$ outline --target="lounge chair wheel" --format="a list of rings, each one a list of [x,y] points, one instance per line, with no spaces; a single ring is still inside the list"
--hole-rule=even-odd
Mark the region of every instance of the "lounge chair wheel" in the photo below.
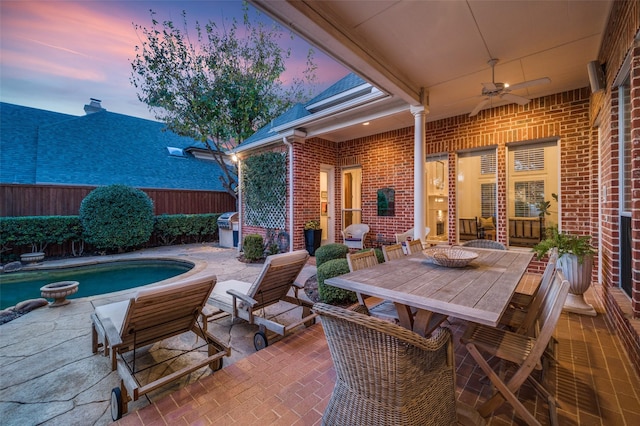
[[[111,394],[111,412],[112,420],[115,421],[122,417],[122,396],[121,391],[119,387],[113,387]]]
[[[219,371],[223,366],[223,359],[221,358],[218,359],[209,364],[210,367],[213,372]]]
[[[254,346],[256,350],[257,351],[258,351],[268,346],[268,341],[266,335],[263,331],[258,331],[254,336]]]

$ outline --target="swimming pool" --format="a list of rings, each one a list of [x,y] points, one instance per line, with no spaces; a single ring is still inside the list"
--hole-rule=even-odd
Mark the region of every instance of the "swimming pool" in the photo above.
[[[164,280],[185,273],[194,267],[193,263],[169,260],[134,260],[132,261],[119,261],[68,268],[0,274],[0,310],[10,307],[22,301],[41,297],[40,288],[47,284],[60,281],[79,281],[78,292],[67,298],[71,299],[90,296],[124,290]]]

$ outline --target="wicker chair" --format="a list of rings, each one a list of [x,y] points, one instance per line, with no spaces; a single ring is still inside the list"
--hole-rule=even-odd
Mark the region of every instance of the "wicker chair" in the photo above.
[[[395,233],[395,238],[397,243],[407,242],[408,241],[414,238],[414,228],[412,228],[402,233],[396,234]],[[429,235],[430,231],[430,227],[425,227],[425,238]]]
[[[474,248],[484,248],[502,250],[507,250],[506,246],[501,243],[492,240],[478,239],[467,241],[462,244],[462,246]]]
[[[368,225],[364,224],[353,224],[348,226],[341,232],[343,236],[344,240],[344,244],[348,246],[351,249],[363,249],[365,246],[366,237],[370,229]]]
[[[450,425],[456,422],[455,371],[451,334],[448,329],[440,328],[429,338],[424,338],[400,326],[353,311],[317,302],[312,309],[320,316],[336,371],[336,384],[322,420],[323,425]]]

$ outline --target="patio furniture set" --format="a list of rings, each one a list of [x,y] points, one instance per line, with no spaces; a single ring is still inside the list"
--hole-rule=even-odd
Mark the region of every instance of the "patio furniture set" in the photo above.
[[[467,267],[445,267],[429,260],[425,253],[411,254],[403,257],[385,254],[387,262],[378,265],[371,262],[369,267],[352,268],[350,273],[326,280],[327,284],[354,291],[359,295],[359,307],[351,313],[316,305],[313,309],[320,314],[336,369],[337,376],[335,389],[323,418],[325,424],[371,424],[366,420],[361,423],[355,419],[364,418],[370,420],[364,412],[379,411],[373,402],[377,401],[385,406],[393,424],[451,424],[452,419],[464,424],[480,424],[506,401],[513,406],[518,416],[531,426],[540,424],[517,397],[517,392],[526,380],[547,400],[551,424],[558,424],[555,398],[532,373],[543,368],[553,356],[553,334],[568,292],[569,284],[560,271],[555,271],[555,259],[550,259],[537,292],[533,296],[514,292],[532,257],[531,252],[511,251],[502,248],[476,248],[471,245],[463,248],[477,255]],[[443,327],[439,326],[449,317],[467,321],[468,325],[461,342],[494,386],[495,394],[476,410],[458,403],[451,396],[455,389],[455,367],[446,355],[433,355],[443,344]],[[415,376],[432,377],[436,368],[441,368],[436,392],[430,387],[431,379],[415,382]],[[433,397],[428,401],[413,394],[416,388]],[[506,362],[515,366],[515,372],[506,374]],[[387,305],[385,315],[378,315],[376,308]],[[497,370],[488,361],[493,358],[500,360]],[[389,315],[388,305],[395,305],[395,315]],[[393,248],[383,248],[383,253],[394,253]],[[375,387],[365,380],[380,380]],[[406,377],[399,377],[406,370],[412,371]],[[384,383],[392,378],[400,382]],[[376,298],[373,305],[367,296]],[[408,354],[421,354],[412,359]],[[408,362],[410,367],[398,363]]]
[[[269,256],[258,278],[252,283],[234,280],[217,283],[214,275],[141,290],[129,300],[97,307],[92,315],[92,346],[95,354],[100,348],[112,361],[112,367],[121,376],[121,386],[112,390],[112,416],[115,421],[126,413],[128,402],[197,369],[208,366],[214,371],[221,369],[223,356],[230,356],[230,349],[208,332],[206,322],[222,312],[260,327],[254,338],[256,351],[268,345],[266,331],[283,336],[297,326],[310,325],[320,316],[336,371],[336,385],[322,419],[324,424],[450,424],[456,420],[464,424],[480,424],[506,400],[528,424],[539,424],[515,395],[527,379],[547,398],[552,423],[557,423],[553,396],[530,374],[554,356],[549,349],[553,332],[569,287],[561,273],[555,273],[555,264],[550,262],[536,296],[519,295],[515,289],[533,254],[524,252],[468,247],[473,263],[466,267],[444,267],[429,260],[419,239],[407,241],[407,256],[401,243],[384,246],[385,263],[379,265],[373,250],[347,254],[350,273],[326,280],[327,284],[356,292],[359,304],[349,309],[305,301],[298,297],[299,286],[294,282],[309,257],[305,250]],[[200,361],[146,384],[140,383],[136,377],[136,352],[148,345],[189,331],[204,339],[208,355]],[[477,409],[455,401],[455,369],[451,332],[440,325],[450,317],[468,321],[469,325],[461,341],[495,387],[495,395]],[[282,301],[303,307],[302,319],[294,324],[285,326],[266,316],[264,308]],[[517,365],[516,372],[506,381],[502,370],[497,371],[487,362],[491,356]]]
[[[306,249],[292,252],[268,256],[259,275],[253,283],[231,280],[216,283],[216,276],[208,276],[140,290],[131,299],[97,307],[92,315],[92,349],[95,354],[101,349],[105,356],[111,356],[113,370],[117,370],[121,378],[121,385],[112,390],[111,413],[114,421],[126,413],[129,402],[203,367],[208,366],[214,371],[221,369],[223,356],[231,356],[230,348],[210,333],[207,328],[208,321],[221,315],[232,315],[232,320],[241,319],[260,327],[253,337],[256,351],[268,345],[267,331],[283,336],[302,324],[308,326],[313,324],[317,315],[311,311],[312,303],[298,297],[298,290],[302,288],[295,281],[309,257]],[[199,361],[172,372],[148,383],[141,383],[137,375],[142,369],[136,367],[136,351],[143,351],[145,346],[191,331],[204,340],[208,350],[208,356]],[[302,306],[302,317],[300,321],[286,326],[269,317],[263,309],[282,301],[287,302],[295,307]]]

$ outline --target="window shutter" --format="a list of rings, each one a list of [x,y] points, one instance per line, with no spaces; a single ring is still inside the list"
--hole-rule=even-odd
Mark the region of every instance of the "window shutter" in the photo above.
[[[485,183],[481,185],[481,214],[483,218],[496,216],[496,183]]]
[[[496,174],[496,156],[495,151],[491,153],[483,154],[481,157],[481,175],[492,174]]]
[[[545,169],[544,158],[544,148],[540,147],[533,148],[523,149],[514,152],[514,167],[515,171],[542,171]]]

